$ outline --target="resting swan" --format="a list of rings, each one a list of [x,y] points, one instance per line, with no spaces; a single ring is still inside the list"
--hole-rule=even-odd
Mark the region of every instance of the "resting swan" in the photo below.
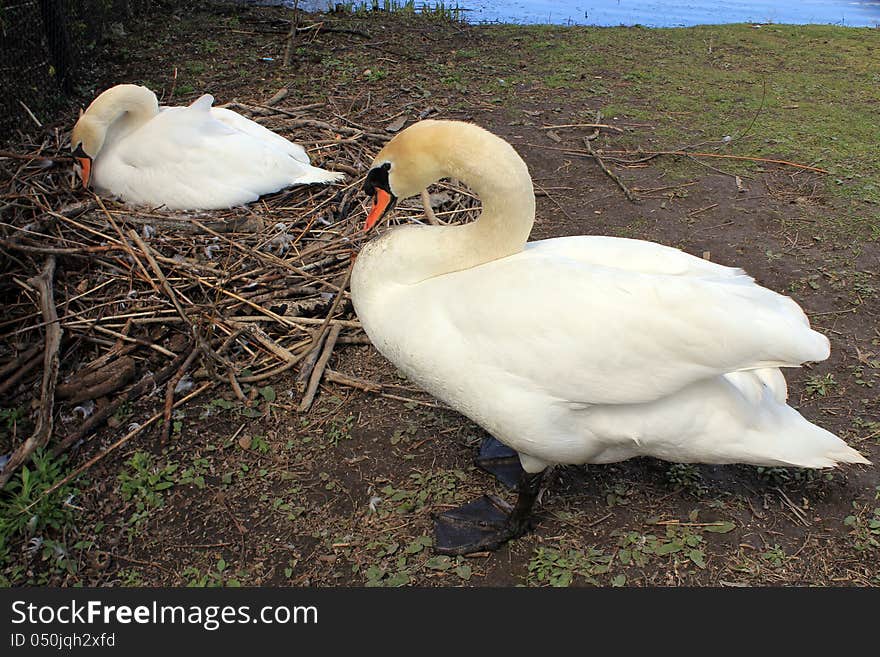
[[[311,166],[306,150],[252,121],[226,108],[212,108],[213,97],[206,94],[187,107],[159,107],[155,94],[145,87],[122,83],[101,93],[80,117],[72,131],[71,148],[78,162],[84,187],[91,182],[96,190],[135,205],[164,206],[170,209],[212,209],[227,208],[253,201],[263,195],[296,184],[327,183],[339,180],[343,175]]]
[[[396,135],[377,155],[363,189],[374,201],[365,225],[368,231],[402,198],[411,196],[444,176],[466,181],[481,199],[483,210],[476,222],[460,226],[404,225],[366,243],[355,261],[351,281],[352,302],[367,334],[378,350],[418,385],[474,421],[517,453],[523,469],[512,514],[488,497],[435,518],[436,549],[452,554],[491,549],[525,532],[542,473],[551,464],[615,463],[641,454],[677,462],[730,463],[823,468],[842,463],[870,463],[835,435],[810,423],[786,403],[786,383],[780,369],[829,357],[829,339],[810,329],[807,318],[795,301],[758,285],[742,270],[715,264],[669,247],[644,241],[594,236],[565,237],[526,243],[534,220],[535,200],[527,166],[508,143],[477,126],[459,122],[425,120]]]

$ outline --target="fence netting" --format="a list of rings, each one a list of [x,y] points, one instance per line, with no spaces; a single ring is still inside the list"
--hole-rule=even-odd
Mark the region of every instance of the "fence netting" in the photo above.
[[[91,53],[101,46],[111,35],[123,33],[128,25],[149,10],[155,0],[0,0],[0,145],[14,141],[20,132],[31,132],[48,117],[52,117],[77,91],[87,72]]]

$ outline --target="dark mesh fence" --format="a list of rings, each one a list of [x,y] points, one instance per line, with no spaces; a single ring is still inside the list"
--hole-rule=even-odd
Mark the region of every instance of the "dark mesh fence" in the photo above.
[[[74,93],[85,71],[89,53],[114,31],[119,30],[150,9],[154,0],[0,0],[0,144],[5,144],[15,139],[19,130],[29,132],[36,127],[36,123],[54,115]]]

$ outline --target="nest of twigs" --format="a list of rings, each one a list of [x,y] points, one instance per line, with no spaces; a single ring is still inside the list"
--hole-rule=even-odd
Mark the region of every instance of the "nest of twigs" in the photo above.
[[[353,255],[366,237],[361,230],[366,206],[359,190],[371,160],[391,134],[339,118],[333,124],[319,119],[321,104],[286,108],[234,103],[226,105],[306,147],[315,165],[349,174],[344,184],[295,187],[231,210],[187,213],[128,207],[80,189],[73,175],[66,136],[60,133],[0,155],[0,263],[0,288],[5,310],[0,326],[0,408],[24,407],[32,415],[34,429],[22,435],[13,421],[0,441],[0,488],[36,449],[46,447],[57,455],[79,445],[109,421],[123,404],[154,396],[156,413],[139,424],[118,428],[121,435],[105,452],[150,428],[167,440],[173,409],[214,387],[225,386],[246,404],[268,383],[286,373],[295,374],[300,411],[308,411],[332,350],[344,344],[368,344],[352,309],[347,289]],[[469,193],[454,182],[430,197],[440,219],[469,220],[477,203]],[[425,220],[420,206],[403,206],[397,220]]]

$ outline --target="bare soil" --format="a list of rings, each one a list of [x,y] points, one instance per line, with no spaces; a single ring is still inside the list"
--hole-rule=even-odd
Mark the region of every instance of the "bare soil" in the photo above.
[[[851,467],[827,473],[735,466],[685,466],[640,458],[614,465],[556,468],[536,509],[536,531],[492,553],[454,559],[433,556],[431,515],[490,491],[509,500],[513,495],[472,464],[483,430],[409,385],[370,345],[338,347],[329,367],[351,376],[392,385],[384,396],[325,382],[310,413],[297,414],[298,393],[291,377],[273,382],[276,400],[254,405],[256,418],[245,417],[243,406],[202,398],[183,408],[182,429],[169,446],[160,445],[156,434],[142,436],[89,471],[78,501],[77,532],[96,542],[75,574],[56,575],[51,583],[66,585],[343,585],[498,586],[565,584],[631,585],[880,585],[870,530],[880,479],[876,467]],[[634,237],[671,245],[723,264],[741,266],[763,285],[794,297],[833,343],[831,360],[787,372],[792,403],[808,418],[839,434],[876,463],[880,458],[880,362],[879,244],[828,232],[822,218],[838,209],[824,194],[821,173],[768,164],[732,174],[721,161],[704,164],[661,158],[614,170],[641,201],[632,204],[590,158],[566,155],[564,149],[580,149],[588,129],[559,129],[557,143],[542,126],[581,122],[585,110],[601,109],[582,94],[545,86],[539,78],[503,97],[475,85],[457,88],[424,72],[423,62],[445,61],[484,42],[484,29],[428,20],[327,17],[325,25],[370,33],[315,31],[301,37],[291,71],[281,69],[285,38],[279,10],[256,9],[178,15],[166,28],[152,24],[136,34],[148,55],[134,47],[103,69],[97,85],[148,79],[158,88],[171,89],[170,71],[198,58],[207,68],[175,83],[211,91],[221,101],[234,97],[263,102],[288,80],[302,103],[320,101],[352,122],[383,128],[399,114],[412,121],[423,115],[472,120],[509,140],[528,163],[539,195],[533,239],[588,233]],[[134,472],[131,459],[136,452],[148,453],[153,471],[176,463],[175,484],[162,491],[163,503],[133,523],[138,498],[123,500],[120,475]],[[605,120],[626,130],[625,141],[650,151],[679,145],[657,142],[652,124],[611,115]],[[119,429],[105,429],[72,458],[77,465],[118,436]],[[180,471],[190,467],[204,477],[204,486],[179,482]],[[595,147],[613,150],[623,137],[603,132]],[[148,415],[151,399],[131,409],[132,420]],[[602,71],[606,85],[622,79],[623,71]],[[530,60],[514,57],[516,71],[529,71]],[[505,70],[484,68],[483,75],[504,78]],[[359,63],[356,67],[328,67],[331,60]],[[472,72],[483,65],[476,60],[459,64]],[[27,566],[33,575],[43,567],[36,559]]]

